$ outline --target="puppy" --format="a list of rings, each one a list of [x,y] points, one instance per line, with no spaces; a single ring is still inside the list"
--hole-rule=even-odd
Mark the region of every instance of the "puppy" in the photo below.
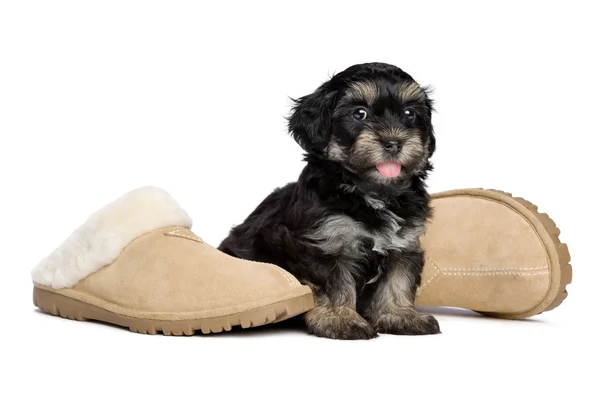
[[[287,270],[313,289],[317,306],[305,315],[308,331],[318,336],[336,339],[371,339],[382,333],[418,335],[440,333],[435,317],[417,312],[414,306],[416,288],[420,285],[424,256],[419,240],[431,211],[424,181],[432,167],[429,160],[435,148],[434,130],[431,123],[432,105],[428,92],[398,67],[381,63],[367,63],[353,66],[335,75],[314,92],[295,101],[288,123],[289,132],[305,151],[306,164],[297,181],[275,190],[220,244],[219,249],[236,257],[275,264]]]

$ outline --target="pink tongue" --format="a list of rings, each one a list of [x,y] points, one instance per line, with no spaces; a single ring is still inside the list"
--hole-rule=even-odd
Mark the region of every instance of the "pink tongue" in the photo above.
[[[400,173],[401,169],[401,165],[399,163],[391,162],[386,162],[384,163],[380,163],[376,165],[377,168],[380,173],[384,176],[390,178],[397,177]]]

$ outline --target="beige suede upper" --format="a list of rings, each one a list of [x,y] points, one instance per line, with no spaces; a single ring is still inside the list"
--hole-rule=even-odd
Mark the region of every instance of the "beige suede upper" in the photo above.
[[[113,263],[104,267],[80,281],[73,287],[54,291],[103,308],[116,313],[133,317],[170,320],[220,316],[250,309],[283,300],[302,293],[310,293],[310,289],[302,285],[290,274],[277,266],[238,259],[225,254],[205,243],[186,227],[170,227],[156,230],[137,238],[127,246]]]
[[[516,313],[525,312],[539,304],[547,295],[551,280],[551,264],[546,248],[536,228],[528,218],[524,217],[523,211],[487,192],[477,196],[461,193],[455,195],[434,197],[433,202],[434,214],[422,239],[427,258],[421,284],[417,293],[417,305],[459,307],[485,312]]]

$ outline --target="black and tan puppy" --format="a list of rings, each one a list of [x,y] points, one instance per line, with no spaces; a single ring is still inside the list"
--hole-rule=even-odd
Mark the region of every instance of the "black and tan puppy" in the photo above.
[[[289,120],[290,133],[306,151],[306,165],[297,181],[277,189],[263,201],[243,223],[232,230],[219,249],[236,257],[277,264],[313,288],[318,305],[304,316],[310,333],[320,336],[339,339],[366,339],[375,337],[377,332],[396,334],[431,334],[440,332],[434,316],[418,313],[414,306],[416,288],[420,283],[424,259],[419,240],[430,212],[429,199],[424,182],[431,167],[429,160],[436,146],[431,120],[432,104],[427,92],[406,73],[395,66],[379,63],[354,65],[334,76],[311,94],[297,100]]]

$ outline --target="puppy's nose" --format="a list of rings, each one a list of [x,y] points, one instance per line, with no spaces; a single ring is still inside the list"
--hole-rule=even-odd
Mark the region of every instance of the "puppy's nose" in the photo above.
[[[394,155],[400,152],[401,146],[399,142],[397,141],[387,141],[384,143],[384,147],[388,153]]]

